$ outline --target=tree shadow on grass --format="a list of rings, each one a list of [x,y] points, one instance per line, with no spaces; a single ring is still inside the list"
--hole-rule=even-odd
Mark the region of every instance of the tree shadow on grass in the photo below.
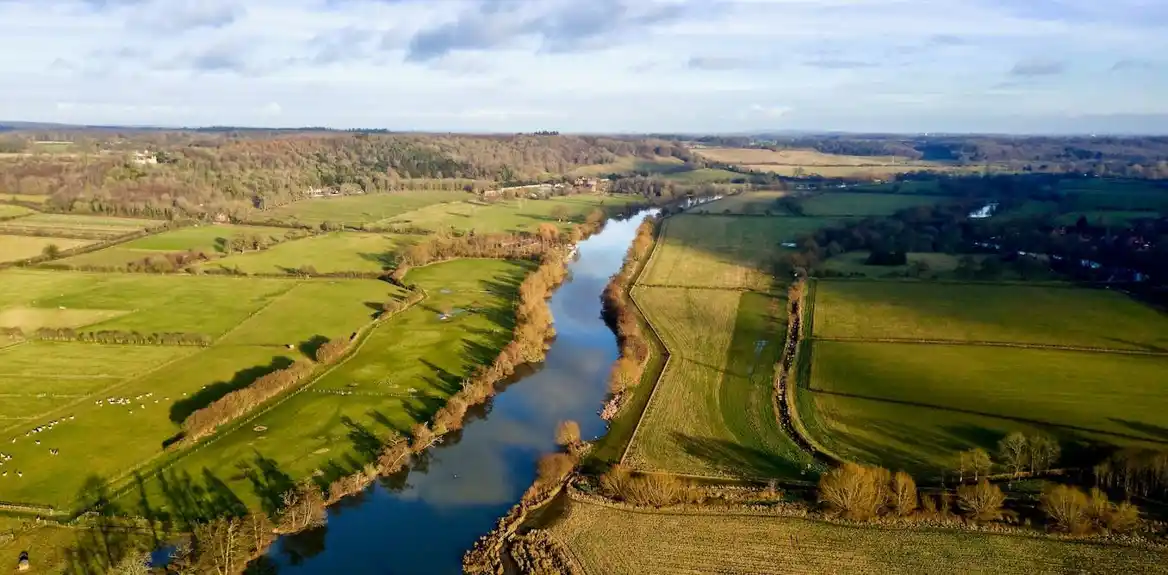
[[[236,372],[231,380],[212,383],[189,397],[175,402],[170,409],[170,420],[176,424],[180,424],[195,411],[206,407],[227,394],[250,385],[263,376],[292,365],[294,361],[286,357],[280,356],[275,358],[267,365],[257,366]]]
[[[237,466],[251,484],[253,491],[260,501],[261,507],[268,515],[273,515],[283,506],[283,495],[296,486],[292,477],[280,469],[278,464],[275,460],[266,457],[256,451],[252,462],[238,461]]]
[[[304,356],[311,358],[315,358],[316,352],[330,340],[325,336],[317,334],[311,337],[298,345],[297,348]]]
[[[1110,421],[1117,423],[1137,432],[1151,437],[1156,439],[1149,439],[1148,441],[1168,442],[1168,427],[1151,424],[1144,422],[1119,418],[1109,418]]]
[[[746,477],[764,477],[797,478],[805,477],[809,480],[816,478],[809,475],[801,476],[802,468],[794,462],[787,460],[776,454],[763,451],[721,439],[695,437],[674,431],[671,435],[673,440],[686,454],[700,459],[717,468]]]

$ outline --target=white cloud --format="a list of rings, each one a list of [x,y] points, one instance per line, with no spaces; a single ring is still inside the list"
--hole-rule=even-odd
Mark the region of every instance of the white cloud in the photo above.
[[[7,88],[0,92],[0,119],[179,125],[226,124],[488,131],[736,131],[780,126],[799,129],[974,130],[1020,114],[1035,120],[1018,124],[1064,128],[1063,114],[1118,114],[1133,110],[1168,117],[1168,81],[1159,66],[1126,64],[1160,61],[1168,46],[1168,13],[1133,0],[1114,0],[1103,10],[1091,0],[1065,0],[1026,6],[1004,0],[527,0],[59,0],[0,0],[0,68]]]

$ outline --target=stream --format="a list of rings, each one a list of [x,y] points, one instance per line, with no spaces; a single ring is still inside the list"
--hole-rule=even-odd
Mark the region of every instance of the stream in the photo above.
[[[544,363],[519,372],[488,404],[472,411],[464,428],[414,460],[411,468],[329,508],[327,526],[313,531],[279,539],[268,556],[281,575],[334,574],[461,574],[461,556],[516,503],[534,478],[537,459],[555,450],[554,433],[559,422],[569,419],[579,422],[583,439],[593,439],[605,433],[605,422],[597,415],[606,397],[606,378],[618,352],[615,336],[601,318],[601,294],[611,275],[618,271],[638,225],[650,212],[646,210],[626,220],[610,220],[602,231],[579,243],[577,258],[569,264],[570,277],[549,300],[557,334]]]

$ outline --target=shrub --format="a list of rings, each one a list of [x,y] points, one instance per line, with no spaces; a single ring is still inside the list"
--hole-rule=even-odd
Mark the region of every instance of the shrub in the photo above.
[[[1040,499],[1040,508],[1047,516],[1051,522],[1053,527],[1059,530],[1078,534],[1086,532],[1090,526],[1088,513],[1089,503],[1087,495],[1080,489],[1065,485],[1054,485],[1047,488],[1043,493]]]
[[[1108,530],[1118,533],[1126,533],[1135,529],[1140,524],[1140,513],[1138,508],[1129,502],[1123,502],[1114,505],[1106,516],[1104,525]]]
[[[918,501],[917,488],[913,479],[907,472],[899,471],[892,478],[890,485],[888,506],[893,512],[902,517],[910,515],[917,509]]]
[[[865,521],[879,515],[887,502],[890,479],[888,470],[882,468],[865,466],[853,463],[847,463],[822,475],[819,484],[819,501],[827,505],[832,511],[852,520]]]
[[[983,478],[978,484],[958,487],[958,504],[969,518],[978,521],[991,521],[1000,519],[1002,515],[1002,508],[1005,498],[1004,494],[999,487],[991,483]]]

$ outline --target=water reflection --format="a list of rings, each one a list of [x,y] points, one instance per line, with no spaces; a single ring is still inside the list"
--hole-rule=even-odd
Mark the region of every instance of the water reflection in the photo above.
[[[607,372],[617,355],[616,339],[600,317],[600,295],[609,277],[619,269],[626,251],[645,213],[623,221],[611,221],[602,232],[579,244],[579,258],[570,265],[571,277],[550,300],[557,336],[542,367],[524,373],[473,416],[463,430],[446,438],[443,444],[418,457],[409,470],[379,481],[373,488],[330,509],[328,527],[300,536],[282,538],[273,549],[267,568],[278,568],[282,574],[368,573],[373,574],[440,574],[461,572],[461,556],[479,536],[490,530],[533,480],[536,459],[554,449],[554,431],[559,422],[568,418],[580,422],[584,437],[596,437],[604,431],[604,423],[596,414],[605,396]]]

